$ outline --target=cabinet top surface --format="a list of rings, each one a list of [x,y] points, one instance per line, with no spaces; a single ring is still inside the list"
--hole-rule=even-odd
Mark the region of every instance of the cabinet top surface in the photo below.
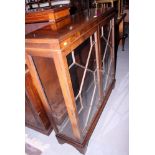
[[[60,40],[67,37],[68,35],[73,33],[82,27],[85,27],[90,24],[94,22],[102,20],[101,19],[101,18],[103,19],[113,12],[114,12],[114,8],[102,9],[104,8],[100,8],[98,9],[94,9],[86,10],[80,13],[70,16],[67,17],[63,20],[56,23],[49,23],[49,25],[48,25],[30,33],[26,35],[26,42],[32,40],[49,39]]]

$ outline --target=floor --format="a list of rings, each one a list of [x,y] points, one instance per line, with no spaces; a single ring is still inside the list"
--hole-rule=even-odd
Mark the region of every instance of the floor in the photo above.
[[[89,143],[87,150],[86,155],[128,155],[129,153],[129,41],[127,37],[125,45],[125,51],[121,51],[121,49],[119,46],[118,53],[117,65],[116,78],[116,83],[115,88],[112,92],[104,110],[94,131]],[[57,141],[53,132],[48,136],[43,135],[28,128],[26,128],[26,143],[30,144],[35,147],[41,150],[42,151],[42,155],[80,155],[80,154],[75,148],[70,145],[66,144],[60,145]]]

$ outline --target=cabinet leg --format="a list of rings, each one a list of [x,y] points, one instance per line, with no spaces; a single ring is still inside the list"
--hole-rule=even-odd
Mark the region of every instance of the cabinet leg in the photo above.
[[[123,33],[122,40],[122,51],[124,51],[124,48],[125,40],[128,36],[129,35],[125,33],[124,35]]]
[[[112,89],[116,88],[115,87],[116,80],[115,78],[113,84]]]
[[[87,150],[88,143],[83,146],[81,145],[77,145],[72,143],[68,143],[70,144],[75,148],[82,154],[85,155],[85,154]],[[56,137],[57,139],[59,144],[63,144],[67,142],[66,141],[57,136]]]
[[[65,142],[65,141],[58,137],[56,137],[58,141],[59,144],[64,144]]]
[[[87,145],[83,148],[76,148],[81,154],[85,155],[85,154],[87,150]]]

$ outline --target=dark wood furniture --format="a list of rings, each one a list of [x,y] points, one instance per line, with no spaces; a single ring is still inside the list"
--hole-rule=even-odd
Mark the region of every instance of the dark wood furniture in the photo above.
[[[102,8],[98,9],[94,9],[86,10],[80,13],[70,17],[69,23],[65,24],[65,19],[61,21],[59,29],[53,29],[53,25],[50,24],[40,29],[26,35],[26,61],[35,86],[39,94],[48,117],[52,123],[54,129],[59,143],[68,143],[74,146],[82,153],[86,152],[86,147],[106,103],[113,88],[115,83],[115,54],[114,31],[114,27],[115,23],[114,18],[116,13],[113,7],[105,9]]]
[[[117,17],[116,26],[115,24],[116,34],[116,51],[117,51],[119,43],[121,43],[122,49],[123,52],[124,50],[125,39],[128,37],[128,34],[125,33],[124,21],[126,14],[125,12],[124,14],[124,9],[123,9],[124,7],[123,0],[95,0],[96,7],[98,7],[99,3],[100,4],[102,8],[115,7],[115,9],[116,9],[118,13],[116,19]],[[115,5],[115,2],[117,2],[117,5]]]
[[[70,15],[69,8],[70,7],[65,7],[65,6],[63,7],[52,7],[49,9],[35,9],[35,11],[31,12],[27,12],[25,15],[25,21],[26,25],[28,23],[45,22],[54,22],[62,20],[63,18]]]
[[[94,1],[95,0],[25,0],[25,11],[28,12],[32,12],[36,10],[37,9],[51,9],[53,7],[59,7],[66,6],[70,7],[70,13],[72,14],[76,14],[74,13],[80,12],[91,7]]]
[[[118,49],[118,47],[119,43],[120,43],[122,47],[122,51],[124,51],[124,48],[125,40],[128,36],[127,32],[126,34],[125,31],[125,22],[124,22],[126,15],[126,13],[123,13],[121,17],[118,19],[117,18],[116,27],[115,25],[117,34],[116,39],[117,37],[116,41],[116,45],[117,45],[116,49]]]
[[[54,6],[60,7],[61,6],[70,6],[70,0],[25,0],[25,10],[26,12],[33,11],[36,9],[49,9]]]
[[[49,120],[43,107],[42,102],[36,89],[34,85],[28,68],[26,66],[25,77],[25,122],[26,126],[42,133],[48,135],[51,133],[52,129],[53,129],[51,124]]]
[[[94,1],[96,5],[97,8],[100,3],[101,5],[101,6],[105,8],[105,7],[109,7],[109,3],[111,7],[114,7],[114,3],[117,2],[117,7],[118,15],[117,15],[119,19],[121,17],[122,9],[122,3],[121,2],[123,1],[119,0],[96,0]]]

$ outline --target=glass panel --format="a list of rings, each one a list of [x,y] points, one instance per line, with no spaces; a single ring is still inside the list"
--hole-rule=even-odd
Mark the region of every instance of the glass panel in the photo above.
[[[94,38],[94,34],[84,41],[84,42],[68,55],[67,56],[68,64],[74,93],[76,105],[78,113],[80,125],[81,130],[83,138],[85,137],[87,130],[89,127],[91,122],[94,115],[97,111],[98,107],[99,102],[100,104],[98,93],[97,69],[96,61],[95,46]]]
[[[102,88],[104,92],[105,95],[107,90],[112,82],[113,78],[112,75],[113,77],[113,70],[112,70],[114,66],[114,63],[112,61],[112,31],[111,20],[110,22],[101,27],[100,33],[101,32],[100,38],[101,42],[101,52],[102,62],[103,78],[103,83]]]
[[[54,63],[52,58],[48,58],[38,57],[32,56],[37,71],[43,87],[45,93],[49,103],[52,116],[54,120],[54,122],[57,127],[59,131],[58,132],[66,136],[74,139],[74,138],[71,126],[69,119],[62,92],[60,86],[57,74]]]

